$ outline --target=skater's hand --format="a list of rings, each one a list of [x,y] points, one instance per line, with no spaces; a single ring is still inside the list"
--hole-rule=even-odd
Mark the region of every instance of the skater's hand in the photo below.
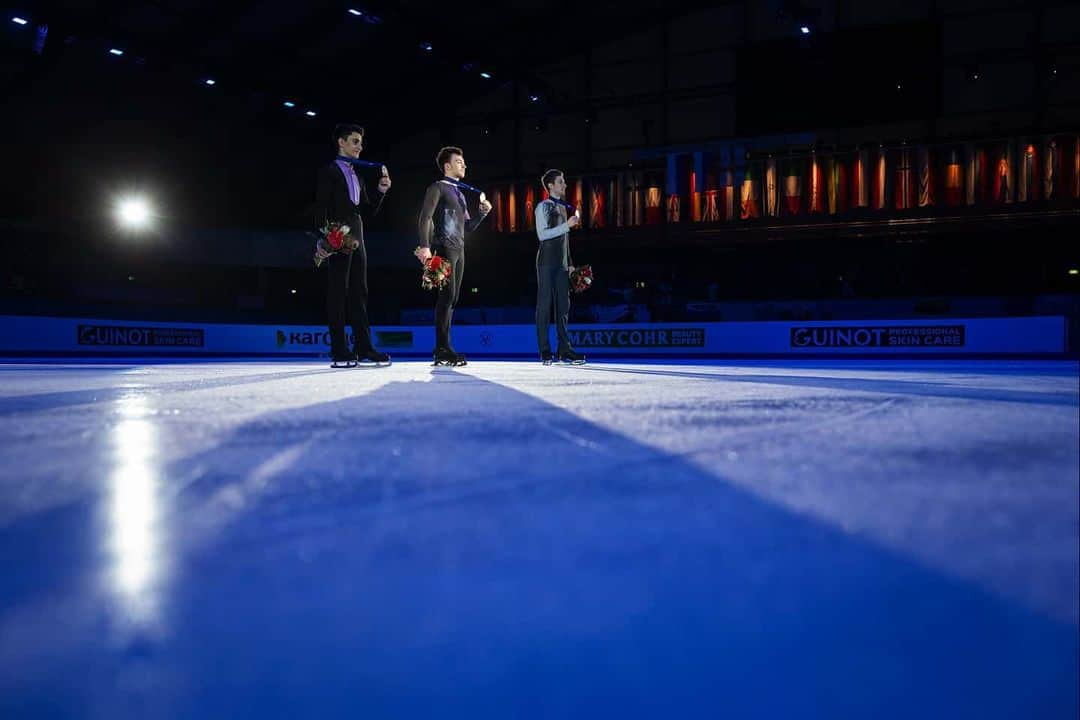
[[[378,186],[378,190],[381,194],[385,194],[391,187],[391,181],[386,166],[382,166],[382,176],[379,181]]]
[[[580,215],[578,211],[575,211],[575,214],[568,219],[568,226],[572,229],[580,225]]]
[[[419,247],[414,251],[414,255],[418,258],[422,265],[426,263],[427,260],[431,258],[432,255],[430,249],[425,247]]]
[[[485,194],[481,193],[479,203],[479,208],[482,214],[485,215],[491,211],[492,207],[491,203],[487,199]]]

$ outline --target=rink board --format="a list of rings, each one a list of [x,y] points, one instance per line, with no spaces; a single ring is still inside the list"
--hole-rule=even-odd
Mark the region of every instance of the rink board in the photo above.
[[[569,332],[575,348],[592,356],[675,357],[842,355],[1041,355],[1065,353],[1067,326],[1064,316],[1034,317],[961,319],[951,318],[866,321],[801,322],[762,322],[572,325]],[[329,352],[329,335],[325,326],[172,323],[24,316],[0,316],[0,354],[116,355],[319,356]],[[478,356],[534,356],[538,350],[535,328],[530,325],[462,325],[452,331],[456,350]],[[371,330],[376,347],[401,356],[430,354],[435,341],[432,327],[402,326],[377,326]]]

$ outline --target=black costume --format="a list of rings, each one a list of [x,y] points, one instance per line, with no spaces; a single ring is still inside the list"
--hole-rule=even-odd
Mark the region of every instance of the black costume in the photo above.
[[[463,361],[463,357],[453,349],[450,338],[453,309],[458,301],[463,278],[465,259],[465,232],[472,232],[488,214],[483,212],[478,218],[472,218],[468,211],[464,195],[452,180],[444,179],[435,182],[427,189],[419,217],[418,228],[420,246],[431,250],[451,263],[452,272],[449,281],[437,291],[435,316],[436,346],[434,350],[436,361],[456,357]]]
[[[385,363],[389,357],[375,350],[371,340],[367,308],[367,262],[361,213],[373,218],[381,207],[385,194],[377,193],[373,201],[368,194],[364,182],[356,173],[351,163],[340,158],[320,168],[317,185],[315,219],[320,228],[328,221],[349,225],[351,236],[359,241],[359,247],[350,254],[335,253],[326,259],[328,280],[327,291],[328,324],[331,338],[331,354],[335,363],[351,360],[372,360]],[[353,346],[350,353],[345,334],[346,306],[350,317],[353,334]]]

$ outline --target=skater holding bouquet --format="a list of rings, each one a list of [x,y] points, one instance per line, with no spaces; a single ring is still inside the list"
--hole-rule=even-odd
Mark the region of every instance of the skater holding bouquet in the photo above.
[[[375,349],[371,340],[367,309],[367,258],[363,235],[362,212],[370,218],[377,214],[391,185],[390,179],[384,166],[374,199],[369,195],[363,179],[357,174],[354,164],[363,148],[364,130],[358,125],[341,124],[334,129],[333,138],[337,148],[337,158],[319,170],[316,197],[315,221],[321,229],[321,237],[316,244],[315,259],[316,266],[327,265],[327,305],[333,367],[354,367],[360,362],[382,364],[390,362],[389,356]],[[353,334],[353,347],[349,348],[345,335],[346,307],[350,317]]]
[[[569,231],[580,225],[580,212],[565,201],[566,181],[562,171],[552,168],[541,177],[542,185],[549,196],[535,207],[535,226],[539,243],[536,259],[537,288],[536,325],[539,352],[543,364],[550,365],[554,359],[573,364],[584,364],[585,356],[573,351],[567,329],[572,265],[569,249]],[[558,341],[557,354],[553,357],[550,345],[549,328],[553,303],[555,307],[555,322]]]
[[[436,341],[433,356],[436,364],[465,365],[465,357],[453,349],[451,342],[451,330],[453,309],[458,300],[463,279],[465,255],[465,233],[473,231],[489,213],[492,207],[482,192],[462,182],[467,170],[462,149],[448,145],[439,151],[435,163],[441,178],[428,187],[419,216],[418,226],[419,244],[414,254],[425,267],[424,284],[437,292],[435,319]],[[479,217],[470,215],[463,190],[479,193]],[[442,283],[437,279],[440,268],[430,267],[436,257],[441,257],[437,264],[449,263],[449,273]]]

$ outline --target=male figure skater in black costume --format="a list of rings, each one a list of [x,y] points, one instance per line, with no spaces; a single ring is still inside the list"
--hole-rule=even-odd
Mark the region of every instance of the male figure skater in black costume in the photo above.
[[[378,186],[378,193],[374,200],[369,196],[363,179],[358,176],[350,159],[356,159],[362,150],[364,131],[359,125],[340,124],[335,127],[333,136],[338,150],[337,158],[320,169],[317,181],[315,219],[320,227],[329,220],[349,226],[351,236],[359,241],[359,247],[349,254],[335,253],[326,256],[328,325],[330,330],[332,367],[354,367],[359,363],[389,364],[390,357],[374,348],[371,340],[367,309],[367,262],[361,213],[365,211],[370,219],[377,214],[392,183],[384,167]],[[353,348],[348,348],[345,332],[346,304],[349,312],[353,333]]]
[[[562,170],[550,169],[542,176],[541,181],[550,196],[537,205],[535,211],[535,227],[539,242],[536,260],[537,289],[536,326],[539,352],[544,365],[551,365],[553,358],[550,346],[549,329],[552,305],[554,301],[556,328],[558,342],[556,359],[573,364],[585,364],[586,358],[572,349],[567,329],[569,308],[570,276],[572,269],[569,248],[569,231],[580,224],[580,215],[577,208],[569,218],[565,201],[566,183]]]
[[[415,253],[422,264],[431,257],[433,250],[450,262],[452,271],[449,281],[437,291],[435,319],[436,341],[433,356],[436,365],[446,364],[457,366],[466,364],[465,356],[453,349],[451,342],[451,329],[453,308],[457,304],[462,284],[465,259],[465,233],[473,230],[486,218],[492,206],[482,194],[479,203],[479,217],[471,218],[464,195],[457,183],[465,177],[466,169],[462,149],[448,145],[439,151],[435,163],[442,177],[427,188],[418,222],[419,246]]]

